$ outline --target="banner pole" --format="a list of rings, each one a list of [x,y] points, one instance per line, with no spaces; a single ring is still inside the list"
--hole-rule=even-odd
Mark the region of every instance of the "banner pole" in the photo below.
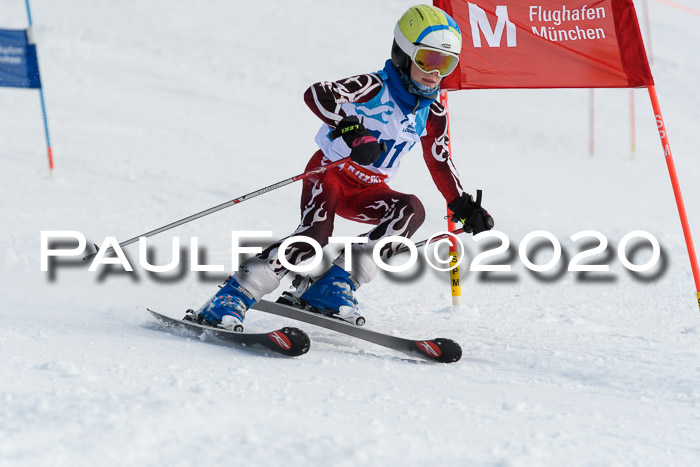
[[[42,113],[47,147],[48,161],[51,175],[53,175],[54,165],[51,142],[50,138],[46,108],[43,90],[43,86],[40,85],[39,90]],[[28,18],[29,28],[27,32],[29,44],[35,44],[33,36],[33,22],[29,0],[25,0],[26,9]]]
[[[700,308],[700,272],[691,234],[686,212],[672,155],[669,139],[661,112],[655,86],[651,85],[648,89],[664,153],[669,172],[683,231],[693,273],[697,293],[698,305]]]
[[[43,89],[39,88],[41,107],[42,107],[42,111],[47,149],[48,160],[50,172],[53,176],[54,164],[52,150],[48,125],[46,109],[43,91]]]
[[[449,260],[450,268],[450,278],[452,301],[453,306],[461,304],[461,291],[459,263],[459,253],[457,243],[453,237],[450,237]],[[444,90],[440,92],[440,101],[445,109],[448,127],[447,129],[448,145],[448,150],[452,158],[452,150],[449,120],[449,110],[447,92],[448,91]],[[452,213],[447,207],[447,230],[451,232],[457,230],[457,225],[450,220]]]

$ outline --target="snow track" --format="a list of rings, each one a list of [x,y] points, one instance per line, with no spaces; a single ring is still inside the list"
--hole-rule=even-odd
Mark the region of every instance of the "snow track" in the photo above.
[[[47,176],[38,96],[31,92],[0,87],[0,159],[0,285],[2,304],[0,333],[0,466],[150,465],[471,465],[498,466],[577,465],[697,465],[700,461],[700,323],[687,256],[646,91],[637,90],[637,155],[629,156],[628,90],[597,90],[596,156],[587,156],[587,90],[461,92],[450,97],[454,161],[468,190],[484,189],[484,203],[515,249],[510,275],[463,274],[463,306],[450,308],[448,278],[428,269],[403,282],[383,275],[357,293],[371,328],[404,336],[449,337],[461,343],[464,353],[459,364],[439,365],[413,360],[383,348],[328,331],[251,311],[245,326],[251,333],[295,324],[312,338],[311,351],[301,358],[274,358],[157,331],[144,307],[183,311],[211,297],[225,273],[174,273],[155,278],[139,268],[135,244],[125,250],[138,272],[87,273],[87,263],[61,259],[53,277],[39,271],[39,233],[43,230],[79,230],[95,243],[111,235],[123,240],[301,172],[313,151],[318,121],[301,99],[308,84],[380,69],[389,52],[393,23],[410,3],[359,1],[367,15],[347,15],[347,3],[302,1],[176,3],[165,1],[33,0],[34,24],[54,146],[56,176]],[[700,132],[697,52],[698,18],[650,1],[655,77],[693,232],[700,242]],[[173,230],[185,243],[197,235],[207,263],[230,265],[230,230],[273,230],[277,239],[297,226],[299,186],[291,186]],[[550,279],[527,271],[517,257],[517,244],[529,232],[541,229],[554,233],[570,257],[579,250],[567,237],[586,228],[601,231],[611,240],[610,274],[585,279],[568,272]],[[406,157],[392,188],[417,194],[429,211],[416,241],[444,229],[444,204],[417,152]],[[660,241],[666,268],[646,282],[630,275],[616,259],[616,244],[628,231],[647,230]],[[1,28],[24,27],[23,1],[3,2]],[[159,265],[169,260],[171,235],[150,239]],[[339,219],[335,235],[360,235],[366,228]],[[464,239],[472,260],[478,248],[470,239]],[[650,251],[642,249],[635,260],[643,263]],[[549,250],[543,249],[536,261],[547,262]]]

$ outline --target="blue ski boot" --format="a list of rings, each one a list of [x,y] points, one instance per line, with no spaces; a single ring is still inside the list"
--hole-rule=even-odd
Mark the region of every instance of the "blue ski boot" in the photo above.
[[[256,301],[247,289],[240,285],[233,276],[230,276],[215,296],[202,306],[197,312],[197,320],[203,320],[212,325],[220,327],[236,332],[243,332],[244,328],[243,323],[246,312]]]
[[[358,286],[349,273],[337,265],[333,265],[325,274],[310,284],[300,297],[300,302],[312,311],[319,312],[327,316],[340,319],[359,326],[364,325],[365,319],[359,313],[357,299],[353,296]]]

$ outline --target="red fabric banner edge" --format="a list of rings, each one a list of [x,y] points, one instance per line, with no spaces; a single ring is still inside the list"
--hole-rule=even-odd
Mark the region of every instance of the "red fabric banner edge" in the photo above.
[[[628,78],[629,87],[633,88],[654,86],[654,82],[648,61],[646,51],[643,43],[642,36],[634,6],[633,0],[612,0],[611,2],[618,41],[618,47],[620,51],[620,55],[623,68]]]
[[[634,7],[633,0],[611,0],[611,6],[613,13],[620,54],[621,63],[628,80],[628,86],[562,86],[558,87],[522,86],[466,87],[462,87],[462,82],[459,76],[460,67],[443,80],[442,89],[449,91],[483,89],[569,89],[616,88],[616,89],[649,87],[655,85],[649,65],[638,21]],[[433,5],[441,9],[454,18],[451,0],[433,0]]]

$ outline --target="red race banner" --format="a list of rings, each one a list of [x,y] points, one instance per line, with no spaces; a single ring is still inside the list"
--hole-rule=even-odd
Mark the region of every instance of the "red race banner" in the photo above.
[[[535,88],[613,88],[646,87],[654,85],[632,0],[574,0],[564,1],[542,0],[434,0],[434,4],[452,16],[458,23],[463,36],[459,67],[443,81],[442,89]]]

